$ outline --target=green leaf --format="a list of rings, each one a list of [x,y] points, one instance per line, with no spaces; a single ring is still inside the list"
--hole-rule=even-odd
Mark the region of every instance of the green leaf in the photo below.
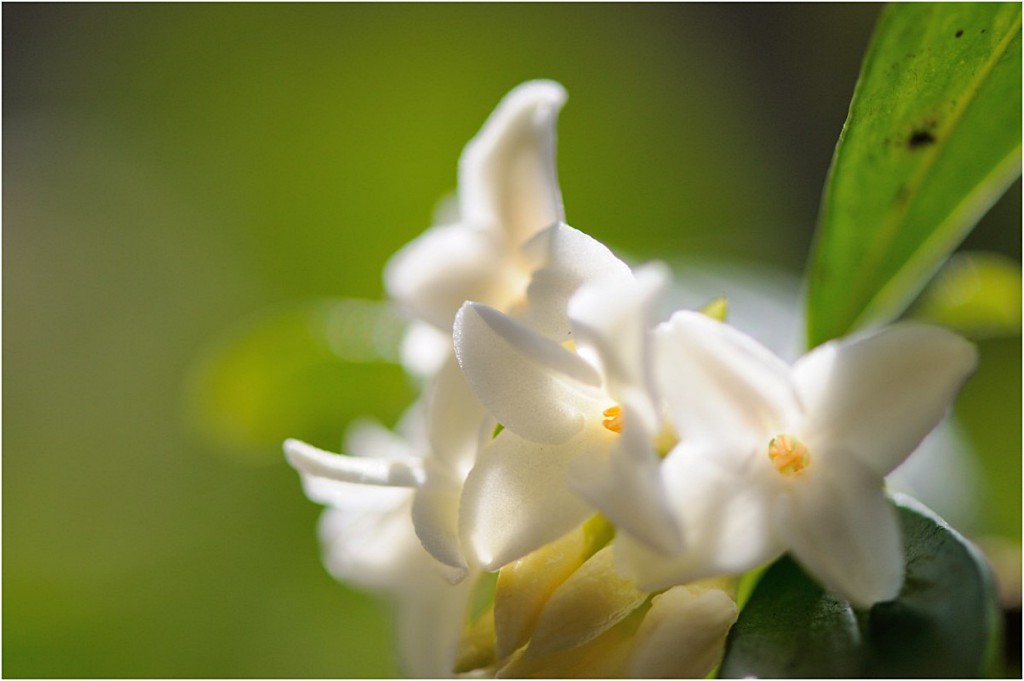
[[[867,612],[855,610],[846,602],[823,590],[789,557],[782,558],[767,570],[730,633],[719,676],[730,678],[755,677],[977,677],[989,671],[999,638],[999,612],[989,570],[979,551],[926,508],[908,497],[897,497],[896,504],[902,524],[906,569],[905,585],[897,599],[875,605]]]
[[[191,370],[185,391],[185,409],[192,428],[221,451],[258,461],[281,461],[280,443],[288,436],[319,442],[327,448],[336,449],[346,420],[359,416],[373,416],[387,421],[397,417],[396,408],[410,400],[408,381],[400,367],[388,365],[397,362],[399,343],[406,324],[389,304],[353,299],[327,299],[280,306],[260,313],[231,329],[202,352]]]
[[[807,322],[810,347],[860,327],[886,322],[899,315],[985,212],[1021,172],[1021,4],[967,4],[895,3],[884,9],[865,59],[831,166],[809,268]]]
[[[997,253],[958,253],[946,263],[910,311],[911,317],[948,326],[969,337],[977,339],[1021,334],[1022,282],[1021,267],[1019,263]]]

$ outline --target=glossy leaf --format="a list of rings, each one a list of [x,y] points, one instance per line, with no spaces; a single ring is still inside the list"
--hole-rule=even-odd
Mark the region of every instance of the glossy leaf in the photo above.
[[[999,636],[998,608],[989,571],[979,551],[926,508],[906,496],[895,500],[902,524],[907,571],[904,587],[897,600],[876,604],[868,612],[854,610],[848,603],[823,590],[787,556],[775,563],[764,575],[730,633],[720,673],[721,677],[975,677],[986,673]]]
[[[809,269],[807,323],[810,347],[863,326],[887,322],[902,312],[944,260],[1021,171],[1021,5],[976,3],[939,4],[895,3],[884,9],[868,51],[830,170]]]

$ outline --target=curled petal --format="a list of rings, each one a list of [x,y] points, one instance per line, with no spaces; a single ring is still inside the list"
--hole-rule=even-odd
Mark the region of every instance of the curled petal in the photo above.
[[[400,487],[416,487],[423,481],[424,475],[421,461],[417,459],[395,460],[344,456],[327,452],[300,441],[289,438],[284,444],[285,453],[290,464],[302,474],[341,482]]]
[[[752,339],[729,326],[698,313],[681,311],[656,329],[655,368],[661,392],[669,406],[669,413],[681,438],[716,443],[738,434],[767,440],[797,421],[801,411],[798,399],[789,377],[791,368]]]
[[[415,492],[411,511],[412,519],[416,534],[426,551],[443,564],[453,569],[446,574],[453,584],[467,575],[468,566],[462,554],[458,533],[458,513],[461,490],[461,485],[442,470],[435,472],[434,460],[427,460],[427,478],[423,485]]]
[[[516,248],[538,231],[564,219],[555,161],[556,125],[558,113],[567,98],[564,88],[555,82],[539,80],[522,84],[505,96],[477,135],[464,149],[459,166],[459,200],[463,224],[478,226],[503,235],[509,247]]]
[[[386,512],[408,496],[409,488],[356,484],[310,475],[301,475],[302,486],[306,496],[314,502],[335,508],[360,512],[379,511]]]
[[[871,335],[821,345],[794,365],[794,378],[807,409],[804,433],[813,452],[815,442],[826,443],[823,452],[841,451],[843,456],[854,456],[880,475],[886,475],[902,462],[945,415],[961,386],[974,369],[978,357],[974,346],[948,330],[914,323],[893,325]]]
[[[560,342],[572,337],[572,329],[566,313],[570,298],[586,283],[606,282],[609,287],[629,287],[633,281],[633,276],[628,266],[620,260],[604,245],[587,235],[565,224],[560,223],[537,234],[524,247],[524,255],[537,265],[527,289],[528,306],[524,322],[541,333]]]
[[[873,472],[856,465],[846,465],[841,473],[821,473],[807,484],[793,485],[790,493],[781,497],[773,519],[777,532],[806,570],[828,588],[858,607],[866,608],[877,602],[896,598],[902,585],[904,570],[901,537],[897,513],[885,495],[880,477]]]
[[[525,440],[505,429],[481,452],[476,465],[466,479],[460,510],[460,530],[463,546],[486,569],[496,569],[562,536],[584,520],[593,512],[590,506],[574,493],[566,484],[566,468],[574,458],[609,446],[609,441],[614,435],[597,422],[582,430],[574,437],[559,445],[538,444]]]
[[[508,429],[531,441],[554,443],[563,442],[583,428],[584,413],[600,413],[599,392],[600,378],[596,371],[576,354],[492,308],[475,303],[468,303],[460,309],[454,328],[456,354],[470,387],[495,418]]]

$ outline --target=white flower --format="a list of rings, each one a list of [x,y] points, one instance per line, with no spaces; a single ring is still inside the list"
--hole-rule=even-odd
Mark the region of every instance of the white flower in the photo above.
[[[417,441],[418,457],[379,456],[373,458],[337,456],[294,440],[285,444],[290,462],[308,478],[324,478],[339,483],[407,487],[413,526],[424,547],[442,565],[453,582],[464,577],[468,568],[460,544],[457,527],[462,484],[475,459],[487,415],[469,389],[452,354],[451,327],[454,313],[465,300],[476,297],[506,309],[524,306],[529,274],[544,261],[543,237],[524,248],[541,230],[561,221],[563,215],[555,168],[555,122],[566,95],[561,85],[548,81],[531,81],[510,91],[463,153],[459,168],[457,223],[432,228],[398,252],[386,266],[385,279],[389,293],[415,317],[402,352],[405,366],[425,379],[426,428]]]
[[[407,438],[405,448],[380,446],[379,452],[368,446],[359,448],[366,456],[347,456],[326,452],[296,440],[285,441],[285,451],[291,465],[301,473],[310,499],[334,506],[344,504],[341,493],[326,497],[316,493],[319,488],[310,485],[341,484],[346,494],[364,493],[359,486],[379,486],[381,495],[393,487],[407,488],[415,532],[423,546],[440,564],[436,566],[454,583],[466,576],[467,568],[457,534],[458,508],[463,480],[471,467],[478,448],[478,436],[484,412],[466,384],[456,364],[449,361],[431,382],[425,399],[425,420],[413,437]],[[383,445],[382,437],[376,443]]]
[[[425,551],[415,533],[412,520],[414,486],[421,483],[424,427],[418,407],[411,408],[399,426],[401,436],[369,421],[357,422],[348,429],[344,448],[355,456],[341,458],[297,441],[288,441],[285,446],[290,461],[302,474],[304,488],[311,499],[329,506],[321,516],[319,527],[325,566],[335,578],[386,596],[395,606],[400,658],[404,669],[413,676],[435,678],[450,675],[463,620],[471,579],[453,587],[432,556]]]
[[[788,550],[822,584],[861,607],[897,596],[903,581],[903,562],[898,519],[884,492],[883,477],[899,465],[940,421],[977,360],[973,346],[945,329],[901,323],[870,334],[824,344],[790,367],[748,337],[726,325],[694,313],[678,312],[656,332],[658,382],[681,440],[660,468],[687,541],[686,551],[668,559],[624,535],[617,539],[621,567],[648,590],[713,575],[742,573]]]
[[[681,541],[658,478],[658,460],[653,443],[660,425],[646,356],[654,303],[669,279],[666,269],[653,265],[634,274],[603,245],[563,224],[539,237],[547,240],[548,265],[537,273],[529,289],[529,312],[522,322],[475,301],[461,308],[454,326],[456,353],[470,387],[504,429],[484,448],[466,481],[460,507],[460,531],[464,549],[486,569],[495,569],[561,536],[592,514],[596,498],[607,516],[653,547],[675,551]],[[576,352],[558,341],[570,337]]]
[[[551,81],[530,81],[515,88],[505,97],[477,135],[465,148],[459,163],[456,222],[432,227],[395,254],[384,269],[387,292],[417,319],[429,323],[448,336],[455,313],[465,300],[479,300],[500,309],[509,309],[523,296],[530,274],[536,266],[521,251],[521,247],[538,232],[564,219],[555,163],[555,122],[567,95],[561,86]]]

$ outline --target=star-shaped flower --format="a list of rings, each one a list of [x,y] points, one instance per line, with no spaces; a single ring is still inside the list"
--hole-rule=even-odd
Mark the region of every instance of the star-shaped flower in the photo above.
[[[679,549],[680,537],[661,488],[655,442],[661,423],[647,357],[654,305],[668,281],[668,269],[654,264],[638,271],[636,276],[603,245],[564,224],[548,232],[549,265],[536,274],[529,290],[530,310],[547,310],[544,324],[529,316],[520,321],[478,302],[464,304],[454,326],[456,353],[470,387],[503,429],[481,452],[465,483],[460,507],[460,532],[464,548],[486,569],[493,569],[524,555],[572,529],[599,508],[617,524],[627,528],[651,546],[669,550]]]
[[[822,584],[861,607],[897,596],[903,581],[903,562],[898,519],[884,492],[884,477],[901,463],[942,418],[976,363],[974,346],[945,329],[907,323],[819,346],[790,367],[748,337],[726,325],[695,313],[678,312],[656,332],[656,367],[660,388],[681,440],[660,467],[664,482],[687,541],[686,550],[668,559],[626,535],[617,539],[621,567],[643,588],[654,589],[707,576],[742,573],[789,550]]]

